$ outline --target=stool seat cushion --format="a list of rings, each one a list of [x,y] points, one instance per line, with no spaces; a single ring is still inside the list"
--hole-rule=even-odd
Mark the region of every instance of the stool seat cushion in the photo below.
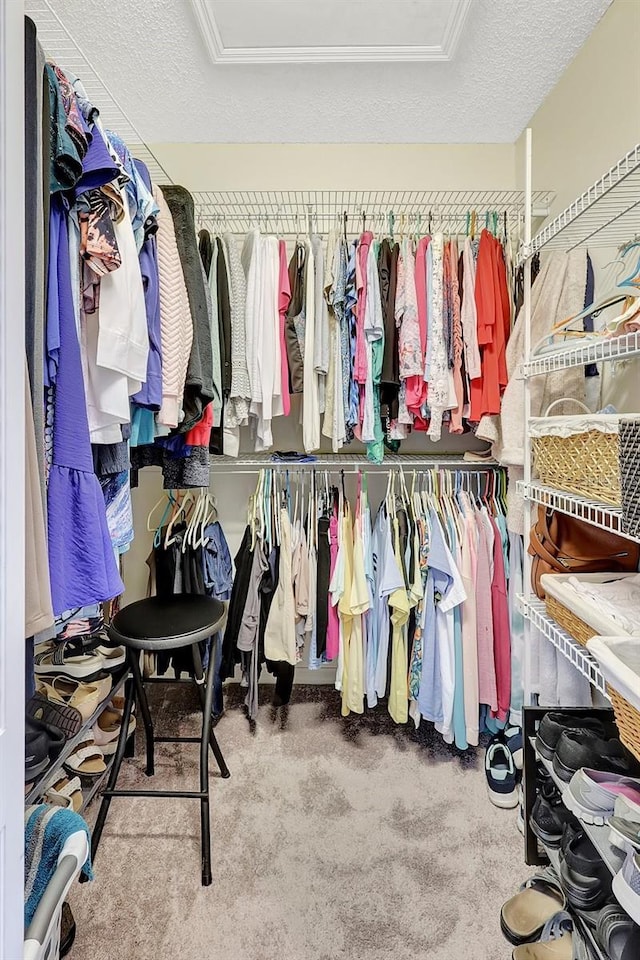
[[[225,604],[218,600],[204,596],[188,594],[178,594],[167,598],[151,597],[129,604],[117,613],[108,629],[110,639],[119,644],[138,649],[152,650],[168,650],[190,645],[218,633],[223,626],[226,614]]]

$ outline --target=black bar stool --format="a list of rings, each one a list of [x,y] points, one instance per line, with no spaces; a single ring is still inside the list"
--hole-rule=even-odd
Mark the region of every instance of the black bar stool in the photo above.
[[[196,799],[200,801],[201,822],[202,884],[206,886],[212,882],[209,801],[208,748],[210,744],[223,779],[230,775],[211,725],[214,672],[213,650],[205,679],[199,642],[222,631],[226,617],[226,606],[218,600],[198,595],[177,595],[167,598],[153,597],[129,604],[116,615],[109,628],[110,640],[126,648],[128,664],[134,683],[128,683],[121,727],[117,748],[92,836],[92,855],[96,854],[112,798],[128,796]],[[195,682],[199,693],[203,714],[201,737],[155,736],[140,667],[140,651],[170,651],[191,645]],[[166,742],[200,743],[200,791],[183,791],[115,789],[127,742],[127,733],[135,699],[137,699],[145,728],[146,744],[146,775],[154,775],[154,744]],[[176,680],[160,678],[161,682],[172,683]]]

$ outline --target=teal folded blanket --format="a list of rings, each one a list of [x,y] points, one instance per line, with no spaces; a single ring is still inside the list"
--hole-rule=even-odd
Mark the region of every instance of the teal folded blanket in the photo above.
[[[45,804],[28,807],[25,812],[25,911],[24,915],[25,931],[28,927],[48,884],[56,871],[59,856],[67,840],[71,835],[84,830],[90,842],[89,829],[84,819],[72,810]],[[88,879],[93,879],[90,854],[82,869],[83,875]]]

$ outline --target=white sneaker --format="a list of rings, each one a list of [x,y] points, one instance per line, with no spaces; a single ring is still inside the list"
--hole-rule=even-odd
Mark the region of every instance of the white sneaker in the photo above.
[[[613,880],[613,892],[622,907],[636,923],[640,924],[640,853],[631,852],[627,856],[624,864]]]
[[[616,821],[624,821],[638,824],[640,834],[640,804],[623,795],[616,798],[614,808],[614,817]],[[609,841],[612,845],[626,853],[635,848],[631,846],[628,839],[622,834],[610,823]]]

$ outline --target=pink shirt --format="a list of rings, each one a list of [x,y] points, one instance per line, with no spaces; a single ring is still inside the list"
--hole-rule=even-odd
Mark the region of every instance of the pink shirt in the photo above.
[[[357,383],[364,384],[367,378],[367,369],[366,336],[364,328],[367,292],[367,262],[370,246],[373,239],[373,232],[367,231],[362,234],[357,248],[356,267],[357,302],[356,307],[356,348],[354,366],[354,378]]]
[[[493,713],[497,712],[498,705],[493,636],[492,585],[492,558],[489,552],[489,543],[482,516],[477,510],[475,516],[478,533],[478,545],[476,579],[476,601],[479,702],[488,705]]]
[[[288,361],[285,336],[286,313],[291,299],[291,293],[288,269],[286,247],[285,241],[281,239],[279,243],[279,285],[278,289],[279,323],[281,366],[281,392],[284,416],[290,415],[289,377]]]
[[[427,302],[426,279],[426,250],[430,241],[430,237],[424,237],[419,240],[416,250],[415,259],[415,286],[417,309],[417,318],[419,337],[422,372],[409,376],[406,381],[406,401],[408,410],[419,416],[421,408],[427,397],[427,384],[424,378],[424,367],[427,337]]]
[[[491,587],[492,605],[494,655],[497,690],[497,711],[492,711],[500,721],[506,720],[509,713],[511,694],[511,649],[510,622],[502,545],[500,532],[494,518],[489,516],[490,523],[494,529],[494,546],[493,550],[494,574]]]
[[[328,614],[326,644],[326,655],[329,660],[335,659],[338,655],[339,651],[339,618],[337,606],[330,602],[328,603]],[[336,564],[338,552],[338,518],[335,509],[330,519],[329,529],[330,543],[330,583],[333,576]]]

